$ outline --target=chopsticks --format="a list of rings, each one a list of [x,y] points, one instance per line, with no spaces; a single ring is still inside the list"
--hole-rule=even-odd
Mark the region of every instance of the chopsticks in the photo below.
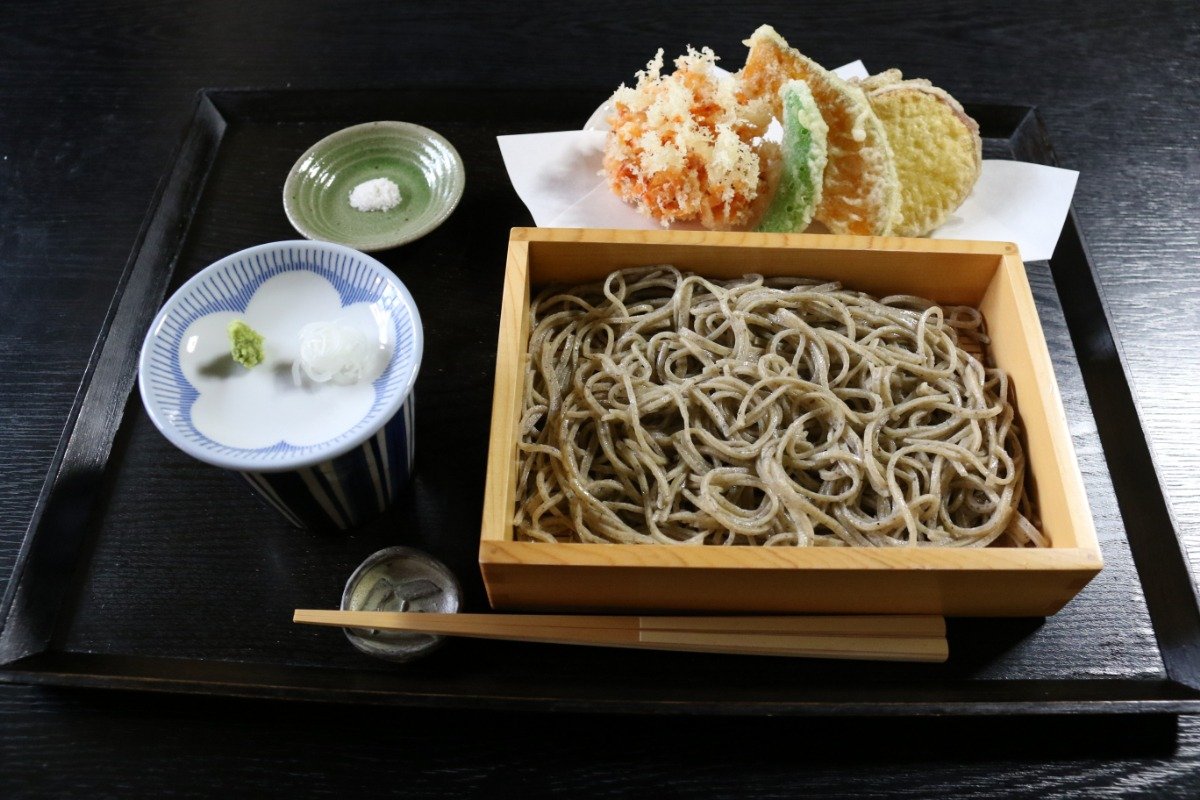
[[[417,632],[451,636],[558,644],[568,644],[679,651],[840,659],[934,662],[946,661],[948,655],[944,618],[931,615],[821,616],[641,616],[529,614],[454,614],[296,609],[292,621],[301,624]]]

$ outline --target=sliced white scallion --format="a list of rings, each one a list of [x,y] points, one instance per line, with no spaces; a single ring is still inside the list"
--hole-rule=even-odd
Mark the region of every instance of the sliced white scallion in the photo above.
[[[317,384],[331,382],[338,385],[352,385],[370,377],[374,371],[376,354],[366,336],[356,328],[335,322],[322,321],[307,324],[299,332],[299,356],[293,364],[292,375],[296,386],[303,385],[302,374]]]

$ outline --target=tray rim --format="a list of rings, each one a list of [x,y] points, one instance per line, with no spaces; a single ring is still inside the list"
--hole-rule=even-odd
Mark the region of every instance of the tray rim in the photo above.
[[[235,672],[240,668],[269,670],[269,665],[136,656],[73,653],[47,655],[47,666],[36,666],[37,655],[0,671],[0,683],[151,692],[162,694],[215,695],[246,698],[319,703],[343,703],[466,710],[570,712],[644,714],[681,714],[700,716],[777,715],[803,717],[844,716],[944,716],[983,717],[999,715],[1078,715],[1179,714],[1200,712],[1200,694],[1194,689],[1172,679],[1038,679],[967,681],[940,684],[932,689],[943,692],[948,686],[966,693],[984,692],[991,699],[907,699],[842,701],[810,698],[795,700],[704,700],[671,698],[649,699],[538,697],[506,692],[450,694],[435,691],[398,693],[381,688],[320,686],[300,683],[234,680],[221,671]],[[58,661],[81,661],[101,665],[108,661],[154,666],[169,662],[194,674],[185,678],[154,674],[119,673],[94,667],[89,671],[66,669]],[[330,678],[331,670],[310,666],[286,668],[291,673]],[[1126,697],[1084,698],[1098,689],[1107,692],[1119,684]],[[1050,699],[1049,692],[1066,688],[1079,695],[1066,699]],[[1160,692],[1153,697],[1142,693],[1149,685]],[[219,674],[200,678],[194,673],[209,670]],[[19,668],[25,662],[34,662],[34,669]],[[1034,704],[1028,697],[1035,694],[1041,698]],[[884,688],[884,682],[868,688]]]
[[[124,316],[146,317],[146,325],[153,318],[137,308],[147,304],[134,302],[134,309],[122,304],[130,284],[136,277],[159,286],[155,307],[161,303],[170,276],[174,271],[174,256],[169,269],[156,276],[149,268],[138,269],[149,238],[168,238],[178,245],[186,238],[193,215],[227,127],[226,120],[210,97],[212,91],[203,89],[196,93],[192,114],[183,129],[166,171],[159,181],[114,292],[82,376],[24,536],[0,606],[0,669],[14,660],[13,651],[28,647],[28,638],[35,633],[22,626],[15,631],[11,620],[24,599],[21,589],[33,546],[44,517],[58,510],[51,506],[72,452],[78,453],[81,461],[101,459],[105,466],[136,379],[136,369],[117,378],[115,391],[96,391],[101,394],[116,395],[119,414],[98,441],[84,441],[77,430],[86,407],[100,403],[93,392],[97,372],[102,370],[110,334]],[[199,173],[189,176],[180,166],[187,152],[212,150]],[[78,507],[61,512],[85,520],[95,499],[93,490]],[[181,221],[162,211],[168,197],[175,205],[190,199]],[[137,346],[122,354],[126,362],[136,358]],[[60,610],[57,603],[48,623],[51,627]],[[81,539],[85,535],[81,529],[74,538]]]
[[[84,409],[94,402],[95,379],[104,362],[112,329],[128,322],[128,304],[122,303],[132,282],[145,279],[146,261],[168,264],[159,277],[163,294],[194,214],[230,121],[253,121],[258,99],[272,98],[290,114],[305,97],[388,91],[383,87],[341,90],[281,88],[200,89],[178,145],[154,194],[99,333],[24,536],[0,610],[0,683],[11,683],[143,690],[176,693],[477,708],[490,707],[487,698],[470,694],[430,695],[406,690],[386,692],[289,686],[276,683],[231,683],[159,676],[155,679],[76,668],[55,667],[48,661],[87,662],[87,654],[50,650],[58,609],[34,625],[21,613],[29,604],[21,590],[35,540],[47,516],[66,514],[68,519],[86,518],[91,499],[65,510],[53,505],[73,453],[106,462],[136,373],[129,373],[126,388],[102,393],[121,397],[106,441],[81,441],[79,426]],[[1100,680],[1099,685],[1133,684],[1138,691],[1120,699],[1048,700],[1040,696],[999,703],[981,697],[963,700],[839,704],[768,701],[753,704],[759,713],[849,714],[861,716],[900,714],[1187,713],[1200,712],[1200,601],[1150,449],[1121,344],[1114,333],[1102,286],[1072,208],[1057,252],[1076,246],[1087,264],[1090,289],[1102,314],[1089,322],[1102,325],[1114,345],[1120,385],[1129,397],[1138,423],[1137,431],[1169,528],[1140,553],[1128,536],[1136,567],[1150,556],[1172,558],[1171,569],[1186,576],[1185,588],[1176,579],[1164,596],[1155,598],[1138,571],[1166,678]],[[743,711],[697,707],[694,701],[627,699],[619,709],[577,703],[569,698],[516,698],[499,695],[499,702],[531,710],[566,709],[597,712],[748,713]],[[1006,134],[1010,140],[1023,132],[1038,137],[1045,156],[1028,160],[1053,164],[1057,161],[1036,107],[1022,105],[983,103],[967,105],[1011,116],[1015,124]],[[1184,608],[1168,613],[1165,635],[1158,627],[1164,604],[1186,595]],[[1039,682],[1077,687],[1094,680],[1078,678]],[[185,165],[184,155],[200,153],[200,168]],[[166,251],[147,252],[164,240],[175,243]],[[318,668],[262,665],[291,672]],[[194,665],[219,664],[202,659],[183,659]],[[1063,293],[1051,259],[1051,269],[1060,298]],[[161,293],[152,305],[147,322],[162,299]],[[1083,366],[1077,337],[1070,336],[1075,348]],[[1012,687],[1022,680],[992,681]],[[141,297],[138,304],[150,305],[151,297]],[[1128,534],[1128,514],[1121,510]],[[1089,382],[1088,399],[1096,402]]]

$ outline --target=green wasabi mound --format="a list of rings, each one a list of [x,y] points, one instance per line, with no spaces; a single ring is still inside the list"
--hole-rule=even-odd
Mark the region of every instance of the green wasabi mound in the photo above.
[[[233,360],[247,368],[251,368],[261,363],[264,359],[263,336],[241,320],[235,320],[228,325],[228,331],[231,347],[231,355]]]
[[[815,102],[808,86],[804,81],[794,80],[787,83],[781,88],[783,137],[781,144],[783,163],[776,192],[768,209],[758,227],[759,231],[776,232],[799,232],[808,227],[821,200],[823,177],[828,156],[827,139],[828,128]]]

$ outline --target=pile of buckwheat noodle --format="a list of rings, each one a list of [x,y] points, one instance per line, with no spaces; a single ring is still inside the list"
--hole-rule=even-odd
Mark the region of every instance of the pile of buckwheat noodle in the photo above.
[[[924,546],[1045,545],[1022,497],[1024,462],[1004,372],[984,367],[975,355],[986,342],[980,313],[968,307],[940,307],[917,297],[893,296],[877,300],[834,283],[752,276],[730,281],[709,280],[665,265],[616,271],[597,284],[545,290],[533,303],[522,421],[515,525],[518,539],[551,542],[806,546]]]

